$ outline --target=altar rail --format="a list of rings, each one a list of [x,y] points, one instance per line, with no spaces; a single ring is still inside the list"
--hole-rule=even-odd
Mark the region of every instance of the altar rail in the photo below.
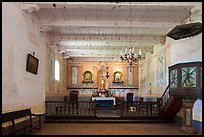
[[[78,116],[76,117],[83,116],[90,116],[97,117],[97,113],[101,113],[100,112],[96,111],[100,109],[100,107],[97,107],[95,99],[94,101],[80,101],[73,103],[75,102],[65,101],[47,101],[45,102],[46,108],[46,116],[71,116],[73,117]],[[146,101],[144,101],[141,97],[139,101],[128,102],[123,100],[118,100],[116,104],[113,108],[115,110],[119,110],[120,114],[120,117],[124,117],[135,116],[133,117],[142,116],[159,116],[160,108],[160,100],[158,99],[155,101],[150,101],[152,100]]]
[[[121,110],[121,115],[122,117],[133,116],[159,116],[160,110],[160,100],[158,99],[155,101],[143,101],[143,100],[141,97],[139,101],[128,102],[126,101],[122,101],[121,108],[122,112]]]
[[[45,101],[46,109],[45,107],[46,112],[46,116],[96,116],[96,109],[95,111],[96,106],[96,102],[94,101],[80,101],[76,102],[64,101]]]

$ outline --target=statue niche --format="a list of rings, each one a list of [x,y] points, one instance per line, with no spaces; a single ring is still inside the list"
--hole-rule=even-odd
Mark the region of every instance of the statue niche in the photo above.
[[[105,70],[101,69],[103,70],[98,71],[97,81],[98,85],[97,83],[98,91],[98,96],[101,97],[107,97],[108,96],[108,92],[107,87],[108,86],[107,83],[108,85],[107,80],[105,76],[106,76],[106,70],[104,69]]]
[[[93,74],[89,71],[85,71],[83,75],[84,80],[81,82],[86,83],[93,83],[92,78]]]
[[[123,83],[122,76],[123,78],[122,72],[118,71],[116,71],[115,73],[114,71],[113,77],[114,75],[114,79],[113,83]]]

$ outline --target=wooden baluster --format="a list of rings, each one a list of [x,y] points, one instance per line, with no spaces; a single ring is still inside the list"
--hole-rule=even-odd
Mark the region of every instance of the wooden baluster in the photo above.
[[[96,104],[96,100],[93,101],[94,105],[94,110],[95,114],[94,112],[96,118],[96,106],[97,108]]]
[[[161,114],[160,113],[160,106],[161,108],[160,104],[160,100],[157,96],[157,104],[156,102],[157,106],[157,115]]]
[[[70,101],[68,101],[68,115],[70,115],[70,105],[71,105]]]
[[[123,117],[124,104],[124,101],[122,100],[120,100],[120,107],[121,113],[121,117]]]
[[[147,115],[150,116],[151,114],[151,102],[147,102],[146,106],[147,106],[146,110],[147,108]]]
[[[146,116],[146,104],[147,103],[143,102],[143,115]]]

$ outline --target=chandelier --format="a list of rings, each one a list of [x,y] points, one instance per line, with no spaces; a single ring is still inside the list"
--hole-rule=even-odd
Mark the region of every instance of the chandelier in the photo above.
[[[123,52],[121,50],[121,54],[120,59],[122,62],[128,62],[131,66],[134,62],[134,64],[137,64],[138,61],[141,60],[141,49],[139,49],[138,56],[135,51],[134,53],[134,47],[130,46],[132,47],[129,47],[129,49],[128,53],[126,48],[123,56]]]
[[[126,48],[124,53],[124,55],[122,50],[121,52],[120,60],[123,62],[129,62],[130,66],[134,63],[137,64],[138,61],[141,60],[141,49],[139,49],[138,56],[137,55],[135,51],[133,46],[131,46],[131,39],[130,41],[130,45],[129,50],[128,52]],[[131,1],[130,3],[130,37],[131,35]]]

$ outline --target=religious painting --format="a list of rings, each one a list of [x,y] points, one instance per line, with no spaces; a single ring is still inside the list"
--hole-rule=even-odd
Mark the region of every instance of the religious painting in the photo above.
[[[92,78],[93,74],[89,71],[85,71],[83,75],[84,79],[82,82],[85,83],[93,83]]]
[[[72,85],[77,85],[78,83],[78,67],[72,67],[71,70],[72,74],[71,76],[72,78],[71,77]]]
[[[37,74],[38,68],[39,59],[38,59],[29,53],[28,54],[27,58],[26,71],[30,72],[34,74]]]

